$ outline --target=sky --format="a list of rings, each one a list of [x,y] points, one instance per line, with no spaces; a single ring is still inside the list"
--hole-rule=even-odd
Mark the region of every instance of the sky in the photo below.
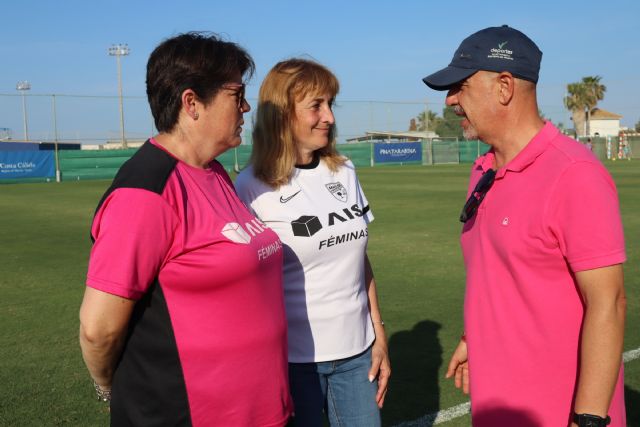
[[[524,32],[544,51],[538,87],[538,101],[544,116],[572,128],[562,101],[567,84],[591,75],[601,76],[607,92],[598,107],[623,115],[622,125],[633,127],[640,119],[640,4],[637,0],[508,2],[500,1],[347,1],[200,1],[64,1],[4,0],[2,6],[0,57],[0,128],[10,128],[15,139],[23,136],[23,114],[21,100],[15,88],[17,81],[28,80],[31,84],[26,101],[31,138],[51,139],[53,128],[52,97],[43,95],[57,94],[55,124],[62,139],[118,137],[119,131],[116,60],[106,52],[113,43],[128,43],[131,53],[122,60],[123,92],[125,96],[125,120],[128,136],[144,137],[154,131],[145,98],[145,67],[149,54],[162,39],[190,30],[211,31],[246,48],[256,62],[257,70],[246,91],[253,106],[262,78],[276,62],[296,55],[312,58],[330,67],[342,83],[335,114],[341,136],[353,136],[368,130],[407,130],[410,119],[426,108],[441,113],[445,94],[428,89],[420,79],[447,65],[460,42],[471,33],[490,26],[509,25]]]

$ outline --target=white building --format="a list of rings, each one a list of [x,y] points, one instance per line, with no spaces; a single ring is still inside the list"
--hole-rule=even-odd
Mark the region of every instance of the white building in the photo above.
[[[620,126],[620,120],[623,116],[598,108],[592,109],[590,120],[590,136],[618,136],[621,129]]]

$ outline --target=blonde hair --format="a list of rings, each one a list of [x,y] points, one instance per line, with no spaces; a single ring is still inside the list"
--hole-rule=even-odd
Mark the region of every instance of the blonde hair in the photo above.
[[[316,95],[328,94],[332,99],[339,92],[339,82],[333,73],[321,64],[305,59],[293,58],[278,63],[273,67],[265,78],[260,88],[258,104],[252,133],[253,145],[250,161],[255,177],[272,187],[277,188],[289,182],[295,167],[297,155],[296,143],[293,136],[293,127],[295,119],[295,104],[309,94]],[[329,133],[329,144],[316,152],[334,173],[346,159],[338,154],[336,147],[335,134],[335,126],[332,126]]]

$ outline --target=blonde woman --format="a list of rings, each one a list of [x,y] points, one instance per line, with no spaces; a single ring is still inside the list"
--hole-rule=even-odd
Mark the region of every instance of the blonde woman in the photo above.
[[[335,123],[332,107],[340,86],[337,79],[327,68],[315,62],[302,59],[291,59],[278,63],[269,73],[261,86],[253,137],[253,150],[249,167],[238,176],[236,187],[239,195],[259,219],[278,234],[284,246],[284,290],[288,329],[289,378],[295,409],[294,423],[298,426],[322,426],[325,408],[331,425],[372,427],[380,425],[379,408],[383,405],[390,373],[390,367],[385,333],[377,299],[376,285],[366,252],[368,231],[367,227],[373,216],[351,162],[338,154],[335,144]]]

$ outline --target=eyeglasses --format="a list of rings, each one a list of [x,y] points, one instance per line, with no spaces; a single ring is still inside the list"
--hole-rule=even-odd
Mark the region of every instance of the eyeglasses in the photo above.
[[[464,206],[459,218],[461,222],[465,223],[474,216],[477,210],[493,183],[495,178],[496,172],[492,169],[490,169],[484,173],[476,185],[473,191]]]
[[[227,83],[222,85],[222,88],[231,90],[235,90],[235,94],[237,101],[237,108],[242,110],[245,102],[246,102],[245,95],[246,84],[232,83]]]

